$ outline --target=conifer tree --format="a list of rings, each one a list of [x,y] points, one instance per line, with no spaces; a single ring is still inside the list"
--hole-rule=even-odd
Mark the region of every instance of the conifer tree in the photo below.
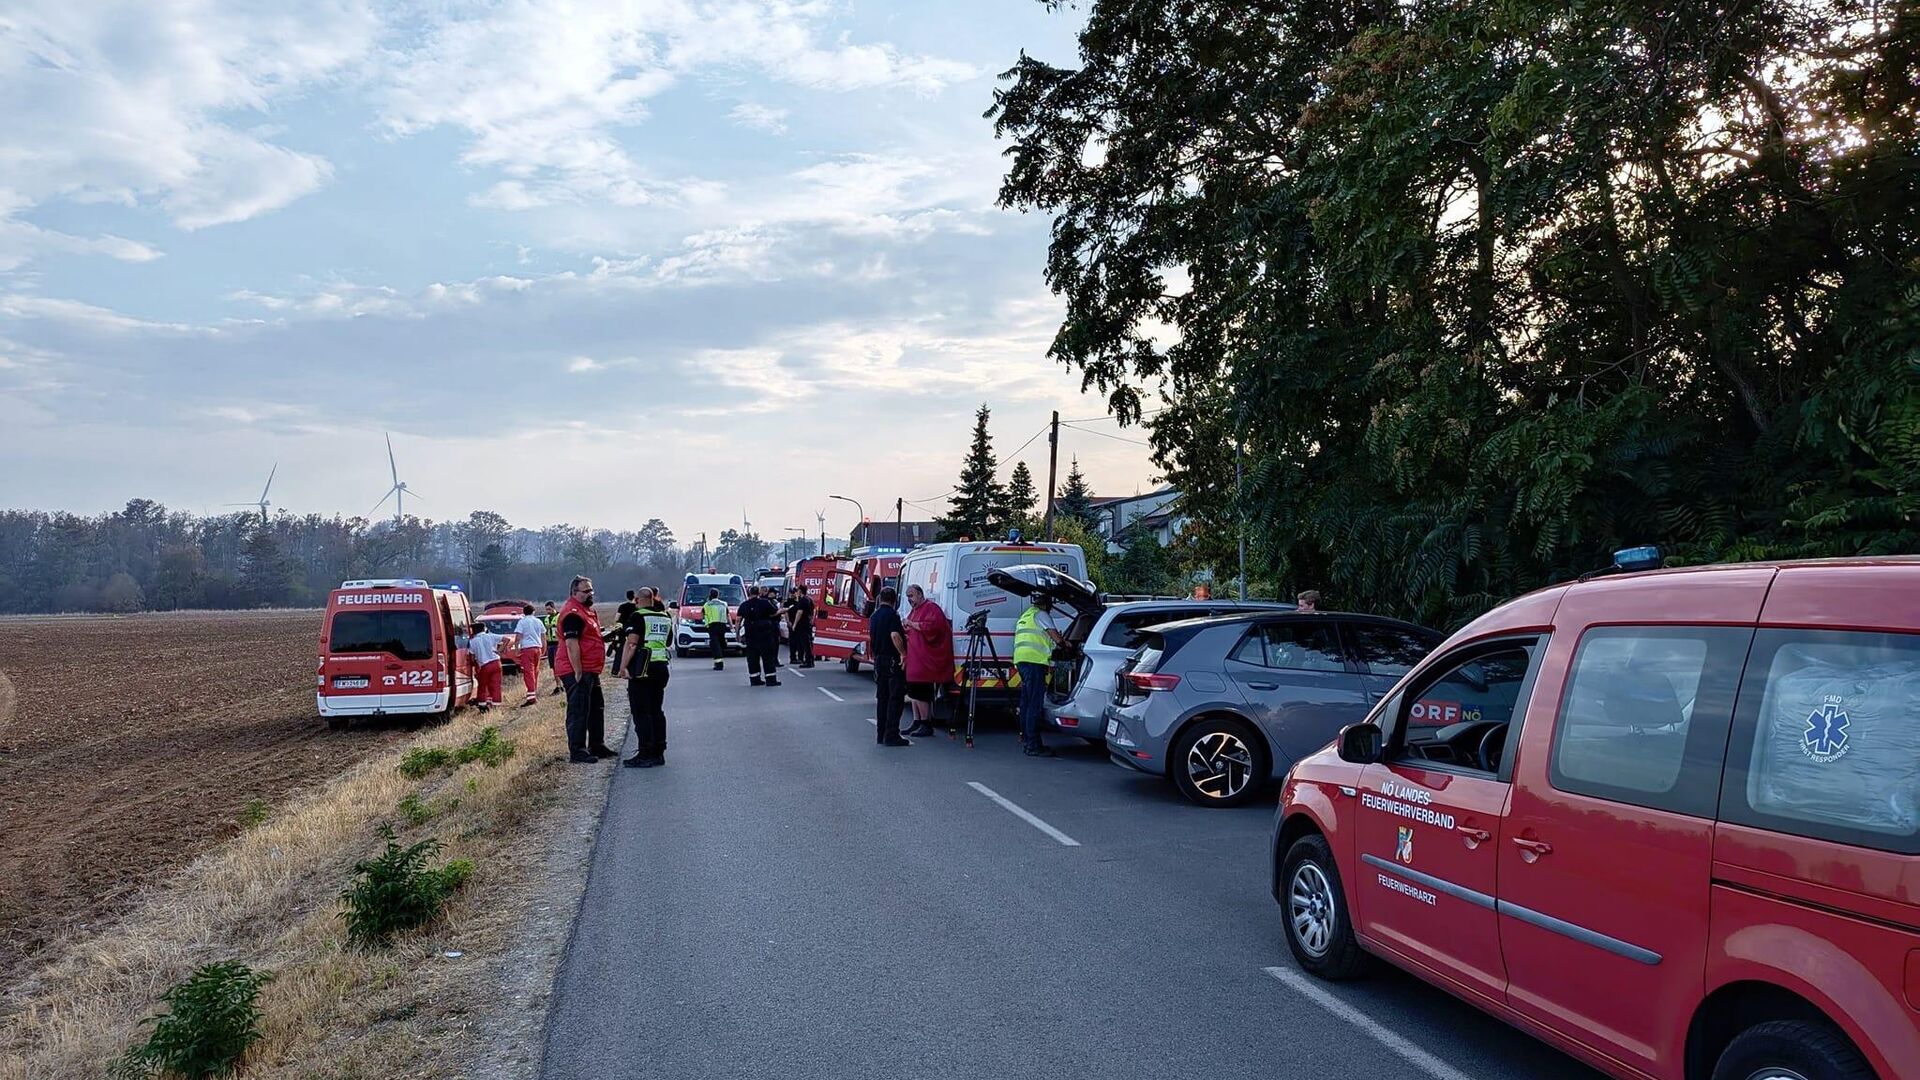
[[[955,540],[962,536],[981,539],[991,536],[1001,522],[1007,500],[1006,488],[997,481],[997,461],[988,431],[990,409],[984,402],[977,411],[970,448],[963,462],[958,489],[951,499],[949,515],[941,519],[941,540]]]
[[[1001,517],[1005,523],[1012,525],[1031,521],[1036,499],[1032,474],[1023,460],[1015,465],[1006,489],[1006,501]]]
[[[1098,516],[1093,509],[1092,498],[1083,473],[1078,469],[1077,456],[1071,459],[1070,471],[1055,505],[1055,517],[1069,517],[1080,522],[1090,528],[1097,528]]]

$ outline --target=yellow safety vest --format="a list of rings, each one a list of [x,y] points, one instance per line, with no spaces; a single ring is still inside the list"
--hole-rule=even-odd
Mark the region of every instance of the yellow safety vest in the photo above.
[[[641,612],[644,631],[644,645],[648,652],[648,660],[653,663],[669,663],[672,619],[668,612],[646,609]]]
[[[1023,613],[1017,622],[1014,640],[1013,659],[1016,664],[1032,663],[1045,665],[1051,663],[1052,643],[1046,631],[1039,624],[1039,609],[1030,605]]]
[[[728,621],[728,606],[721,600],[709,600],[704,604],[702,610],[705,625],[724,624]]]

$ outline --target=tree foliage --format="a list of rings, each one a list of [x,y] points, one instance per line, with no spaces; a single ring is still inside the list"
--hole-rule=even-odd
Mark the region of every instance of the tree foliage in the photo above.
[[[1025,462],[1017,462],[1005,487],[1006,499],[1000,516],[1003,521],[1010,524],[1024,522],[1031,519],[1037,500],[1034,482],[1031,472]]]
[[[1327,0],[1093,0],[1074,69],[1021,56],[990,114],[1012,145],[1002,202],[1055,214],[1046,278],[1067,306],[1051,351],[1131,422],[1152,390],[1170,405],[1149,420],[1157,462],[1186,494],[1196,544],[1227,566],[1244,514],[1253,576],[1291,587],[1326,587],[1345,604],[1454,624],[1517,592],[1604,564],[1613,547],[1657,541],[1683,561],[1915,550],[1920,524],[1920,8],[1861,0],[1331,2]],[[1235,447],[1244,447],[1244,494],[1235,502]]]
[[[956,540],[963,536],[981,539],[994,535],[1006,519],[1007,492],[996,476],[998,464],[988,429],[991,409],[983,403],[977,411],[969,449],[963,461],[957,490],[950,500],[949,512],[941,521],[941,540]]]
[[[1071,459],[1070,468],[1054,506],[1056,522],[1064,517],[1078,522],[1091,530],[1097,527],[1099,515],[1094,511],[1092,494],[1078,465],[1077,456]]]

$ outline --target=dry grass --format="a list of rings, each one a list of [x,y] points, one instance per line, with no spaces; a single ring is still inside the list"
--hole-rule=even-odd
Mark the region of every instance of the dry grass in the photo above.
[[[249,1055],[245,1077],[330,1078],[455,1075],[441,1060],[486,1003],[489,979],[477,976],[488,955],[498,957],[512,932],[514,891],[525,887],[546,842],[535,818],[556,808],[560,791],[597,790],[605,774],[565,766],[559,698],[543,697],[537,707],[480,716],[469,711],[412,742],[367,761],[273,812],[268,821],[209,854],[142,899],[122,920],[72,947],[5,1000],[9,1017],[0,1028],[0,1080],[57,1080],[101,1076],[104,1065],[142,1037],[141,1019],[154,1011],[162,991],[203,963],[234,958],[276,976],[261,993],[265,1035]],[[472,858],[478,871],[438,924],[382,953],[346,949],[338,899],[353,862],[379,850],[375,827],[392,820],[404,842],[435,835],[447,844],[440,858]],[[491,724],[520,745],[518,754],[494,769],[477,762],[415,782],[402,777],[395,765],[411,746],[458,746]],[[411,793],[438,813],[411,827],[396,806]]]

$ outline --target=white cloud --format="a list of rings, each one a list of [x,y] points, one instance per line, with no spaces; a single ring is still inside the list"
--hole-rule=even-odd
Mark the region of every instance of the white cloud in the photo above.
[[[695,179],[665,176],[635,160],[614,133],[646,120],[650,101],[692,74],[739,69],[818,90],[849,90],[898,85],[924,94],[977,74],[968,64],[903,54],[889,44],[820,43],[821,25],[831,13],[831,5],[775,0],[505,0],[454,4],[449,17],[427,26],[417,46],[398,49],[383,92],[385,124],[402,136],[446,125],[471,136],[462,160],[506,175],[475,200],[482,206],[519,210],[578,201],[626,206],[683,205],[712,195],[711,185]],[[765,124],[775,109],[755,116]]]
[[[790,110],[753,103],[740,103],[730,110],[728,116],[737,126],[783,136],[788,131],[786,122]]]
[[[12,234],[16,261],[27,246],[96,252],[118,258],[142,258],[152,249],[115,237],[63,240],[43,234],[23,246],[19,214],[50,199],[158,205],[183,229],[240,221],[278,208],[318,188],[331,174],[325,159],[271,142],[272,129],[231,125],[235,111],[266,113],[280,100],[341,71],[366,52],[373,40],[376,22],[360,0],[335,0],[289,5],[270,0],[217,4],[202,0],[16,0],[0,20],[0,155],[15,202],[0,209],[0,221]]]

